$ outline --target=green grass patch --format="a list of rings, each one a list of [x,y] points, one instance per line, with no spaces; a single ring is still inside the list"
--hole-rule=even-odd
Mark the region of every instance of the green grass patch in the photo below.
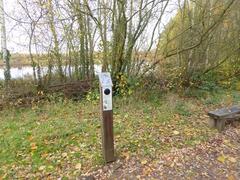
[[[0,112],[0,177],[15,178],[25,178],[46,177],[50,175],[52,177],[74,177],[94,169],[104,164],[101,151],[101,123],[99,117],[99,105],[85,100],[78,102],[68,101],[54,103],[46,103],[32,108],[4,110]],[[139,158],[156,158],[162,154],[169,151],[173,148],[181,148],[195,145],[205,141],[210,137],[217,132],[209,128],[207,124],[207,120],[200,117],[206,113],[202,110],[207,107],[209,99],[213,101],[216,97],[210,94],[206,99],[186,98],[182,98],[175,94],[160,94],[156,91],[147,96],[139,92],[135,95],[128,98],[124,98],[114,97],[114,132],[117,158],[122,158],[136,156]],[[239,102],[240,96],[239,92],[230,92],[231,101],[236,103]],[[228,102],[228,98],[222,99],[223,95],[217,96],[218,100],[216,103],[221,103]]]

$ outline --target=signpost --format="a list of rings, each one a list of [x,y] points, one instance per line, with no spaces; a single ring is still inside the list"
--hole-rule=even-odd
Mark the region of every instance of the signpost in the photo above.
[[[113,119],[112,100],[112,86],[113,86],[110,74],[111,73],[105,72],[99,74],[100,88],[100,105],[101,109],[102,129],[102,138],[103,150],[103,154],[104,158],[107,163],[112,162],[115,160],[114,153],[114,146],[113,127]]]

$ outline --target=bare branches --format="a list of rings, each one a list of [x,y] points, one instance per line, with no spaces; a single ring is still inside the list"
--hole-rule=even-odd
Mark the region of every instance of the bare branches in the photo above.
[[[216,21],[209,26],[207,30],[206,30],[202,33],[201,34],[199,41],[195,44],[191,46],[183,48],[179,50],[180,49],[176,49],[168,51],[167,56],[166,54],[165,58],[173,56],[179,53],[181,53],[187,51],[188,51],[197,47],[201,45],[203,41],[205,41],[211,32],[217,27],[220,22],[222,22],[225,15],[229,9],[235,1],[236,0],[231,0],[231,1],[222,12]],[[178,35],[176,36],[178,37],[183,34],[183,33],[187,31],[185,30]],[[190,26],[187,30],[192,28],[193,26],[194,25],[190,25]],[[175,39],[176,39],[176,37],[172,38]]]

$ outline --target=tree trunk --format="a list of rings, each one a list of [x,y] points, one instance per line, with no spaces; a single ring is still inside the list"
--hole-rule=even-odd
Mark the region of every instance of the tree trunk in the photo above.
[[[48,8],[49,12],[48,16],[50,25],[50,29],[53,36],[54,46],[54,55],[57,61],[58,75],[59,73],[60,79],[62,82],[64,79],[64,75],[62,67],[62,61],[59,45],[58,36],[57,38],[57,33],[54,20],[54,16],[53,9],[52,0],[48,0]]]
[[[4,74],[6,83],[8,83],[11,78],[10,69],[10,63],[9,61],[10,55],[7,49],[6,36],[5,18],[4,15],[4,5],[3,0],[0,0],[0,8],[1,14],[0,12],[1,20],[1,31],[2,47],[2,56],[4,64]]]

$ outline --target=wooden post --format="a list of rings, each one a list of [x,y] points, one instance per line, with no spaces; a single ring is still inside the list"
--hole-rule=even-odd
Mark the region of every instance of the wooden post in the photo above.
[[[112,100],[112,82],[110,74],[105,72],[99,74],[100,86],[100,108],[101,112],[102,130],[102,137],[103,155],[106,163],[112,162],[115,160],[114,153],[114,144],[113,125],[113,119]]]

